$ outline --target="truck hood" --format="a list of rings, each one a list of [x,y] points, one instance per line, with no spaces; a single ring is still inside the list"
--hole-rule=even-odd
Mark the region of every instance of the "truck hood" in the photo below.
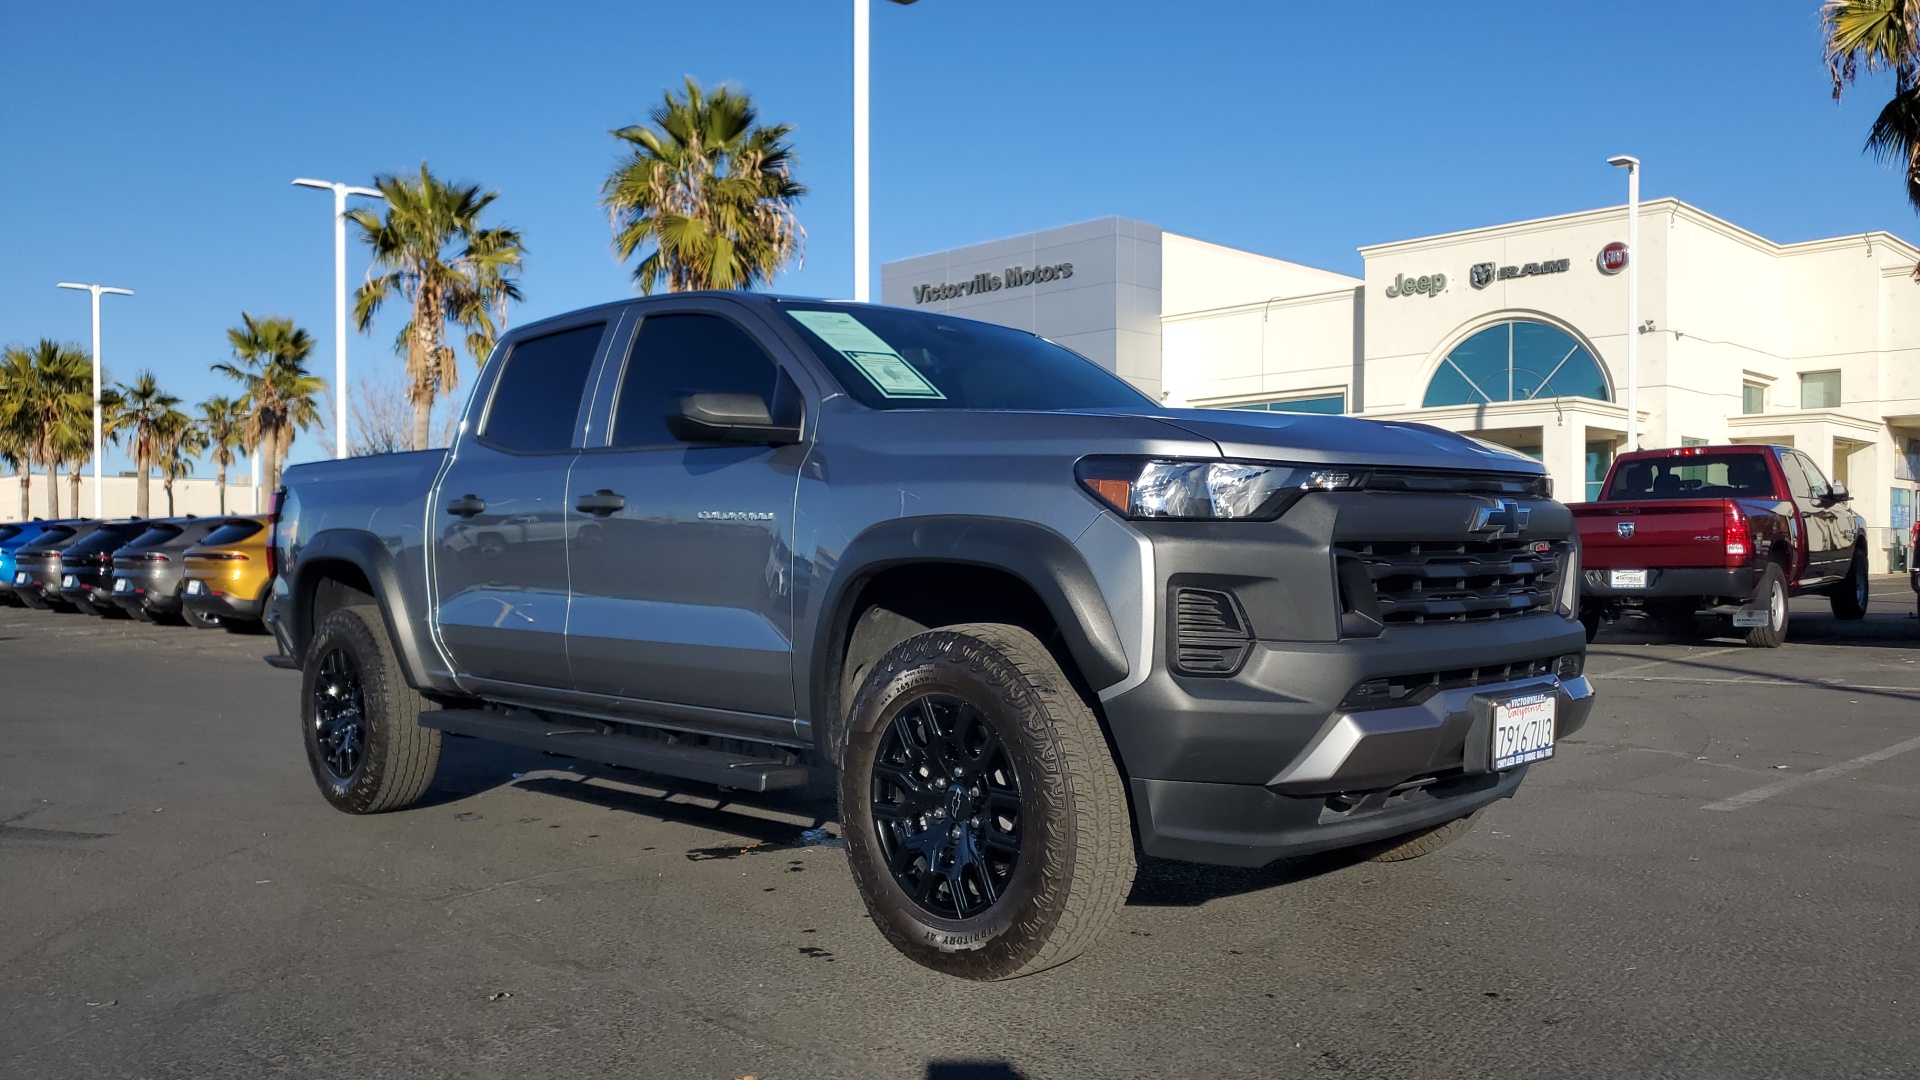
[[[1424,424],[1305,414],[1206,409],[1166,409],[1150,415],[1215,443],[1225,457],[1259,460],[1283,460],[1316,463],[1509,472],[1537,476],[1545,471],[1540,463],[1515,451]]]

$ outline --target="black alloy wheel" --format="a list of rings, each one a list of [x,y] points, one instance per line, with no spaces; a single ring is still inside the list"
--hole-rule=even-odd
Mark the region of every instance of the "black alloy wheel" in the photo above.
[[[872,773],[871,812],[880,850],[895,881],[918,908],[935,917],[966,920],[987,911],[1006,891],[1020,857],[1021,804],[1019,780],[999,732],[981,711],[954,695],[933,692],[901,701],[878,748]]]
[[[336,779],[349,780],[357,773],[366,753],[366,713],[361,674],[357,663],[345,649],[334,648],[323,657],[313,687],[313,715],[311,735],[318,757],[328,772]]]

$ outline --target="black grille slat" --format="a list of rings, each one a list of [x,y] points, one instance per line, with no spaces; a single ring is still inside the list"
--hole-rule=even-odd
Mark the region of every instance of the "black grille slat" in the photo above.
[[[1553,612],[1560,570],[1571,550],[1569,542],[1507,539],[1426,542],[1408,541],[1348,541],[1335,544],[1335,557],[1358,564],[1375,590],[1366,614],[1386,625],[1473,622]]]
[[[1424,672],[1370,679],[1357,686],[1345,696],[1340,707],[1345,711],[1415,705],[1442,691],[1513,682],[1550,675],[1555,668],[1558,657],[1545,657],[1475,668]]]
[[[1175,590],[1175,621],[1174,668],[1182,674],[1205,676],[1228,676],[1238,671],[1250,650],[1252,636],[1243,614],[1230,593],[1214,590],[1183,587]]]

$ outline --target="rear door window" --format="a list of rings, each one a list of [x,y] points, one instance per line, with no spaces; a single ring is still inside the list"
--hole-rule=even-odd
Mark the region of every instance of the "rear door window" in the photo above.
[[[1810,483],[1808,478],[1793,454],[1780,454],[1779,462],[1793,498],[1803,503],[1811,502],[1813,495]]]
[[[583,391],[606,325],[603,321],[519,341],[504,360],[505,366],[496,383],[480,435],[489,443],[504,449],[529,453],[563,451],[572,448]]]
[[[773,408],[779,372],[770,357],[745,331],[721,316],[699,313],[672,313],[646,316],[635,338],[623,376],[615,411],[611,445],[626,448],[675,444],[676,440],[667,428],[666,417],[678,414],[680,399],[698,393],[752,394],[763,399]]]
[[[1824,498],[1830,494],[1831,489],[1822,472],[1814,461],[1802,453],[1797,451],[1787,456],[1797,462],[1806,478],[1811,496],[1816,500]]]

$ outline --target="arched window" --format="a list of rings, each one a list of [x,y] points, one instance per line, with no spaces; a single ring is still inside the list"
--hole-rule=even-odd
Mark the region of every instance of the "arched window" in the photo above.
[[[1561,396],[1611,400],[1607,380],[1594,356],[1571,335],[1556,327],[1535,321],[1513,320],[1482,329],[1455,346],[1437,368],[1428,385],[1422,405],[1428,407],[1534,400]]]

